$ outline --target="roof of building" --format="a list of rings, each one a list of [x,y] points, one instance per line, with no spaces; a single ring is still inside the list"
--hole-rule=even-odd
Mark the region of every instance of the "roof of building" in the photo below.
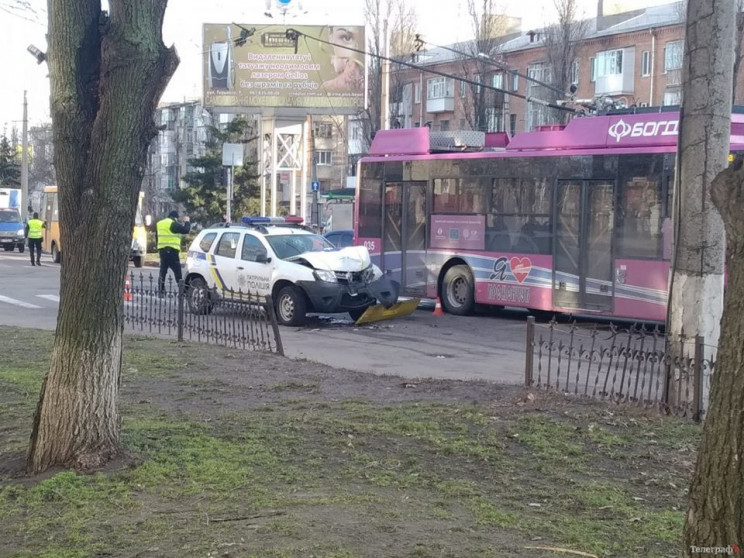
[[[616,15],[589,19],[582,21],[586,27],[584,40],[620,34],[657,27],[675,25],[683,23],[685,19],[684,1],[676,1],[671,3],[646,8]],[[543,47],[544,39],[538,36],[544,33],[544,29],[526,33],[502,44],[499,50],[504,53]]]

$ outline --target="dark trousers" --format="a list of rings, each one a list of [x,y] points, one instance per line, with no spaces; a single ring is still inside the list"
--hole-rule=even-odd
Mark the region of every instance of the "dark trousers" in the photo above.
[[[179,252],[172,248],[164,248],[159,250],[160,262],[160,267],[158,283],[158,289],[161,294],[165,292],[165,281],[169,268],[173,273],[177,284],[182,278],[181,266]]]
[[[41,248],[42,242],[42,238],[34,239],[29,238],[28,243],[30,254],[30,259],[32,264],[36,263],[40,265],[40,259],[42,250]],[[34,255],[36,251],[36,256]]]

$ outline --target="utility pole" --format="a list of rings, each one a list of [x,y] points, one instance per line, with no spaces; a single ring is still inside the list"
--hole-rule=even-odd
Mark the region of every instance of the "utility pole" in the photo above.
[[[25,222],[28,216],[28,208],[30,204],[28,189],[28,128],[27,105],[27,93],[24,89],[23,104],[22,137],[21,172],[21,215]]]
[[[389,49],[388,20],[384,18],[383,25],[383,47],[384,57],[382,60],[382,72],[381,99],[380,116],[381,114],[380,129],[385,130],[389,128],[389,117],[390,105],[389,101],[390,71]]]
[[[312,171],[311,188],[313,199],[311,210],[311,224],[316,224],[320,229],[320,220],[319,197],[319,183],[317,179],[317,152],[315,142],[315,133],[312,115],[310,115],[310,123],[309,130],[311,141]]]

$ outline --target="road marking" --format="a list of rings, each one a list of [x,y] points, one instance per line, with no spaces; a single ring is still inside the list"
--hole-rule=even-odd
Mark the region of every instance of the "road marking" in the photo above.
[[[15,305],[25,308],[34,309],[38,309],[42,307],[35,305],[18,300],[8,297],[0,295],[0,302],[4,302]]]
[[[60,297],[57,295],[36,295],[37,297],[49,300],[57,303],[60,301]]]

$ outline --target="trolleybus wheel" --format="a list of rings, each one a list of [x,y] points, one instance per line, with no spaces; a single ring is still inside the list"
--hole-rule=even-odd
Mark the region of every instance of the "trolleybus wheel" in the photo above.
[[[445,310],[449,313],[456,315],[468,315],[472,313],[474,306],[474,280],[470,269],[465,265],[457,265],[449,269],[444,276],[442,302]]]

